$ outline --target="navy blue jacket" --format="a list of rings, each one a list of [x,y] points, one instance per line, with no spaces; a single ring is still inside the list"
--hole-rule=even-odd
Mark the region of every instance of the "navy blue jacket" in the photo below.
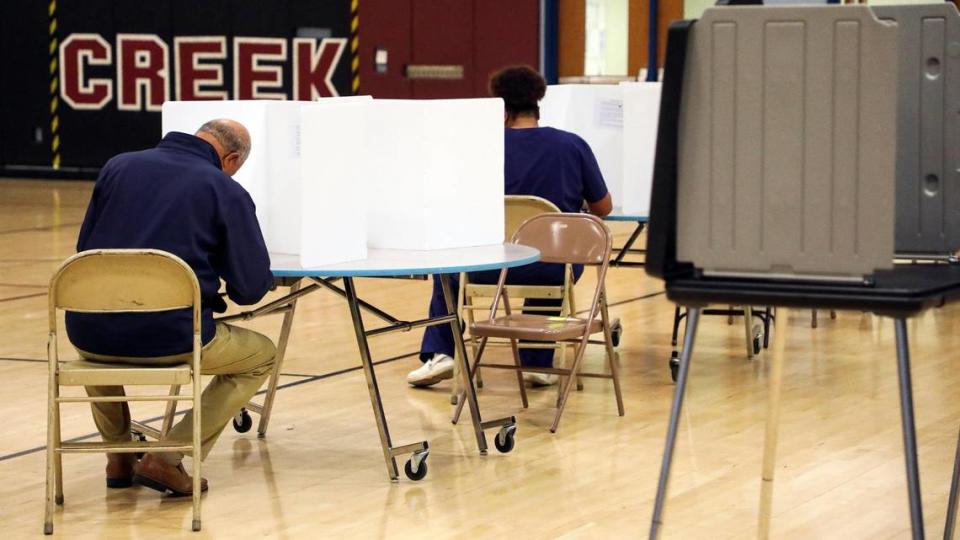
[[[198,279],[202,297],[202,341],[207,344],[215,335],[214,312],[223,312],[227,305],[218,293],[221,278],[225,281],[228,298],[239,304],[257,303],[272,286],[269,258],[255,212],[255,205],[246,190],[221,170],[219,157],[211,145],[198,137],[172,131],[155,148],[118,155],[105,164],[97,181],[78,239],[77,250],[116,248],[150,248],[172,252],[190,265]],[[144,314],[92,314],[68,313],[66,319],[68,335],[72,343],[81,350],[98,354],[120,356],[160,356],[187,352],[192,348],[191,315],[188,311]]]

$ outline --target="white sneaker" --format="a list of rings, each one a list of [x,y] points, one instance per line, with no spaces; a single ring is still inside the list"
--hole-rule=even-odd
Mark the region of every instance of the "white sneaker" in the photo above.
[[[531,372],[523,372],[523,380],[535,387],[543,387],[557,384],[559,377],[558,375],[545,373]]]
[[[419,368],[410,372],[407,377],[407,382],[411,385],[417,387],[422,387],[434,385],[442,380],[453,378],[454,362],[452,358],[444,354],[435,354],[432,358],[427,361]]]

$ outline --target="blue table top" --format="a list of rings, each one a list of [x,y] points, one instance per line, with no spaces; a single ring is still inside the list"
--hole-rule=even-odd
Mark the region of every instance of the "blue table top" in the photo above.
[[[536,262],[540,259],[539,251],[531,247],[513,244],[497,244],[492,245],[450,249],[422,251],[406,250],[368,249],[367,259],[308,268],[303,267],[297,255],[271,253],[271,270],[276,277],[385,277],[417,275],[470,272],[517,267]]]
[[[614,207],[611,213],[603,218],[606,221],[640,222],[644,223],[648,222],[648,216],[636,214],[625,214],[620,207]]]

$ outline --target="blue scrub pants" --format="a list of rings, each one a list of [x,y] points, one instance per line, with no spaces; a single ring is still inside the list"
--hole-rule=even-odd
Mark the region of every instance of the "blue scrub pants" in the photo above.
[[[506,283],[516,285],[562,285],[564,277],[564,265],[552,263],[535,263],[508,270]],[[445,354],[453,358],[455,344],[449,324],[427,327],[422,341],[420,359],[425,362],[435,354]],[[525,349],[521,348],[519,352],[521,365],[533,367],[553,367],[554,349]],[[433,292],[429,308],[429,317],[438,317],[448,314],[439,276],[433,276]],[[468,273],[471,283],[486,284],[497,284],[500,274],[499,270]],[[531,313],[546,315],[559,315],[562,301],[550,299],[526,299],[524,306],[554,306],[558,308],[556,312],[536,311]],[[450,275],[451,291],[455,299],[459,288],[459,275]],[[574,282],[578,280],[584,271],[582,265],[573,265]]]

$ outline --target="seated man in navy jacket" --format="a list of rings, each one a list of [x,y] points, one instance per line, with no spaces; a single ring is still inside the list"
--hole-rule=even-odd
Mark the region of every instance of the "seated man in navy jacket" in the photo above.
[[[202,394],[202,457],[206,457],[223,428],[257,391],[270,372],[277,349],[267,337],[244,328],[213,322],[213,312],[223,312],[227,305],[218,293],[223,278],[229,298],[240,304],[256,304],[273,285],[268,255],[250,195],[231,177],[239,170],[250,151],[250,135],[242,125],[232,120],[213,120],[203,125],[195,136],[171,131],[155,148],[122,154],[111,159],[100,172],[80,233],[76,249],[149,248],[172,252],[191,266],[200,284],[202,299],[202,374],[215,376]],[[191,360],[192,320],[189,310],[143,314],[66,314],[68,336],[84,358],[102,362],[132,362],[148,366],[180,363]],[[133,454],[107,454],[107,487],[128,487],[135,481],[152,488],[180,495],[192,494],[192,480],[183,467],[180,453],[149,453],[138,462]],[[126,403],[96,403],[92,405],[95,422],[105,442],[130,441],[130,414]],[[176,444],[188,444],[192,436],[192,414],[186,414],[164,439]],[[87,387],[90,396],[124,396],[123,386]]]

